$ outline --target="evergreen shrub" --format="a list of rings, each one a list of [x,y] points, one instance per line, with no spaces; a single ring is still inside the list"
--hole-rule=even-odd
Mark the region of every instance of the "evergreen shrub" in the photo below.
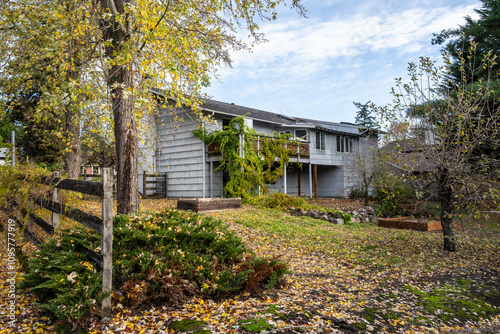
[[[113,288],[121,292],[115,301],[133,308],[148,302],[179,304],[192,295],[204,295],[208,297],[222,296],[229,293],[245,290],[255,291],[276,286],[289,271],[288,265],[275,258],[268,259],[255,257],[238,237],[219,220],[193,213],[173,210],[127,216],[114,217],[113,260]],[[24,276],[19,288],[30,288],[40,301],[40,307],[47,310],[56,319],[78,321],[100,308],[102,284],[101,274],[85,255],[74,251],[78,243],[99,252],[101,239],[99,234],[82,227],[61,230],[56,238],[43,245],[41,251],[30,260],[29,270]]]

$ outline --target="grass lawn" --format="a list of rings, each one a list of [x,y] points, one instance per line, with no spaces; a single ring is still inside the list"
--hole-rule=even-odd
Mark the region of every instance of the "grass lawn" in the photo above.
[[[500,333],[500,242],[498,225],[488,225],[488,238],[481,233],[469,233],[473,228],[464,228],[458,234],[457,253],[442,252],[442,234],[380,228],[370,224],[354,224],[336,225],[306,217],[295,217],[276,210],[246,207],[240,210],[206,214],[225,221],[247,244],[259,256],[279,256],[289,262],[292,273],[283,287],[265,292],[260,295],[241,294],[214,301],[195,297],[180,308],[173,308],[166,305],[147,306],[134,313],[115,304],[113,319],[106,323],[96,323],[89,329],[89,333],[162,333],[181,332],[191,326],[199,333],[248,333],[266,331],[270,333],[350,333],[357,332],[380,333]],[[53,328],[51,322],[42,318],[29,295],[21,295],[25,306],[21,326],[26,332],[49,333]],[[162,200],[150,200],[141,206],[157,210],[166,205]],[[463,221],[464,227],[479,226],[472,221]],[[91,212],[94,205],[86,202],[86,206]]]

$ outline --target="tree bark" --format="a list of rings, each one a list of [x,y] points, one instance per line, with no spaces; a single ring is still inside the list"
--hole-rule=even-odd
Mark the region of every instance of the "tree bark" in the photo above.
[[[441,208],[441,222],[443,234],[444,242],[444,251],[455,252],[456,250],[456,244],[453,229],[453,203],[452,199],[453,191],[450,183],[449,174],[448,170],[441,171],[440,181],[438,185],[438,192],[440,200]]]
[[[75,179],[79,177],[80,169],[82,161],[81,152],[80,127],[78,114],[75,115],[72,111],[67,109],[66,112],[66,128],[67,132],[70,136],[70,145],[69,150],[66,154],[65,161],[65,169],[68,178]]]
[[[133,61],[125,62],[119,59],[122,50],[129,39],[128,31],[123,31],[127,25],[120,24],[115,14],[125,15],[125,0],[101,0],[101,7],[114,14],[110,17],[102,17],[101,24],[104,40],[111,41],[105,48],[105,54],[112,62],[107,74],[107,84],[110,90],[113,111],[116,148],[116,158],[118,213],[128,214],[139,210],[140,201],[138,187],[138,142],[136,126],[134,115],[134,96],[132,90],[134,86],[133,69]]]
[[[139,210],[140,202],[138,188],[138,149],[136,124],[133,111],[134,105],[134,100],[133,96],[124,96],[124,87],[129,88],[133,86],[132,68],[132,64],[131,63],[121,66],[112,66],[111,69],[112,74],[108,80],[108,84],[111,88],[117,83],[123,84],[123,87],[118,86],[111,91],[114,120],[114,127],[116,146],[116,158],[118,213],[128,214]]]

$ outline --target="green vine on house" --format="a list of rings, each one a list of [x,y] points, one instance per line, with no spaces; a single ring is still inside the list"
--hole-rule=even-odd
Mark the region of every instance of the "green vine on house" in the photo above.
[[[277,182],[278,178],[284,176],[284,166],[289,163],[289,156],[293,153],[293,149],[287,147],[287,144],[298,144],[298,140],[294,140],[290,134],[284,134],[274,133],[270,135],[258,134],[246,125],[243,116],[232,119],[230,123],[221,130],[209,132],[202,126],[193,131],[193,135],[199,138],[207,145],[214,144],[219,146],[222,157],[220,164],[214,171],[223,171],[228,173],[230,179],[224,188],[224,197],[240,197],[244,199],[259,193],[259,186],[261,194],[267,192],[266,184],[272,184]],[[242,143],[244,150],[239,150]],[[257,146],[257,139],[260,144]]]

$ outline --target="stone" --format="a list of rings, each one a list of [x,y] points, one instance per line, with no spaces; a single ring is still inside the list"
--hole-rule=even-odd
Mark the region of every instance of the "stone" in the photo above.
[[[335,219],[335,224],[339,225],[343,225],[344,224],[344,220],[342,218],[339,218]]]
[[[302,216],[307,216],[308,212],[307,214],[307,211],[306,211],[302,209],[302,211],[301,209],[299,214]]]
[[[311,210],[307,213],[307,217],[308,216],[312,218],[319,219],[321,217],[320,213],[316,210]]]
[[[326,215],[321,215],[320,218],[321,220],[328,221],[328,216]]]

